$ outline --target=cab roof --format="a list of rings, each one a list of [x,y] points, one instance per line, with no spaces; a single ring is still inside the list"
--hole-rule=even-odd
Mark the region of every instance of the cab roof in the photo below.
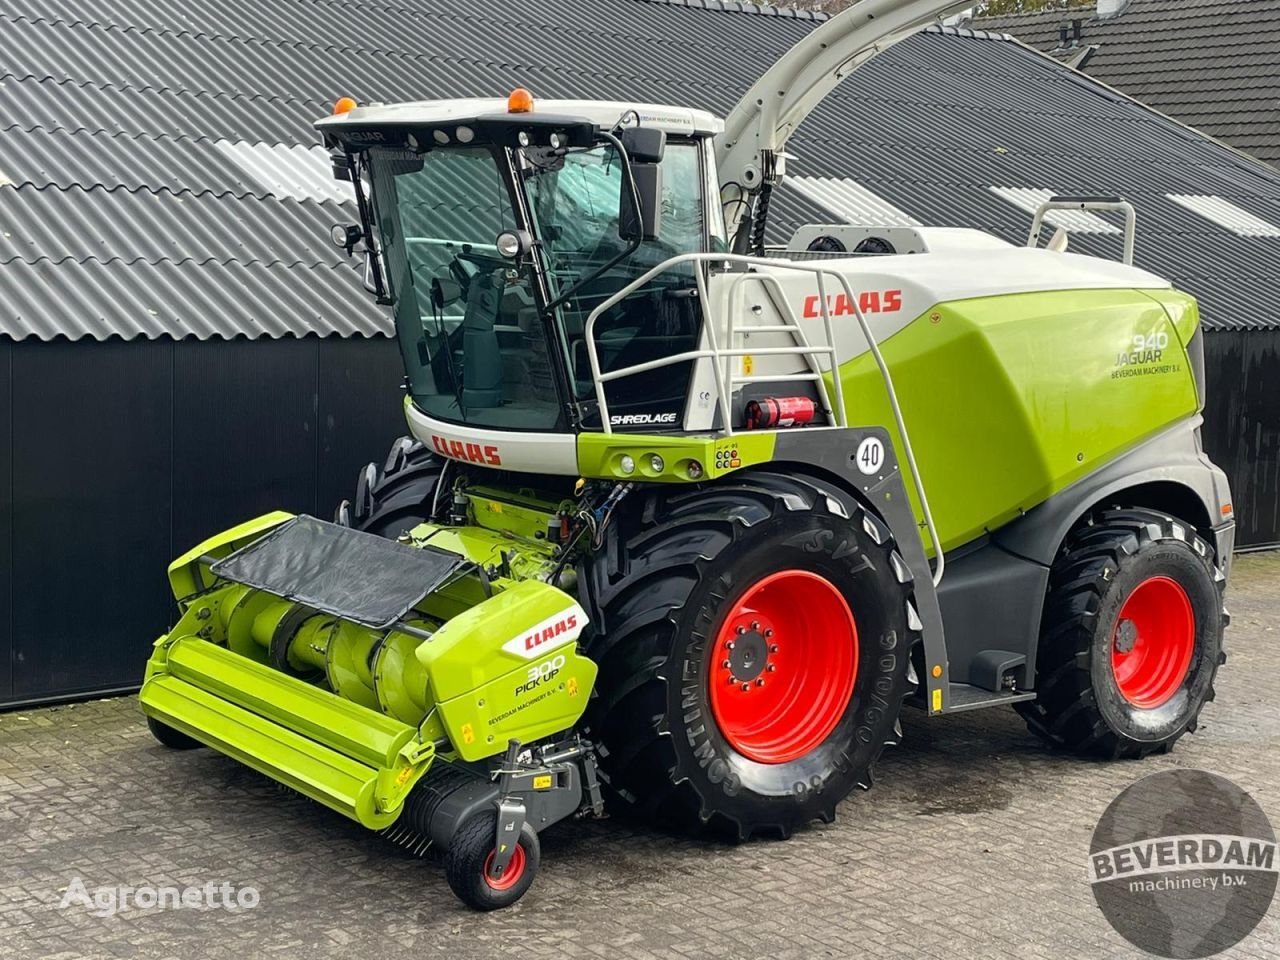
[[[535,99],[533,115],[545,114],[563,118],[579,118],[609,130],[629,111],[638,112],[642,126],[660,129],[671,135],[715,135],[723,130],[724,122],[707,111],[666,105],[617,101],[554,99]],[[491,117],[507,113],[507,100],[503,98],[468,98],[464,99],[430,100],[390,104],[371,104],[317,121],[316,128],[329,133],[340,133],[343,128],[366,128],[384,125],[407,126],[462,122],[479,117]],[[514,119],[528,114],[511,114]]]

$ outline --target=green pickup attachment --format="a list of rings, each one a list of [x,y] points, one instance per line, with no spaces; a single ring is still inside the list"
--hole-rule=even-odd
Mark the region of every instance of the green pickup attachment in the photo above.
[[[381,829],[396,821],[407,793],[433,763],[434,744],[420,742],[415,727],[345,699],[194,636],[184,636],[158,649],[152,661],[152,673],[140,695],[145,714],[229,755],[370,828]]]
[[[374,830],[394,824],[408,796],[437,758],[476,763],[500,757],[512,740],[528,744],[573,728],[591,695],[597,667],[575,649],[587,615],[570,596],[546,582],[474,575],[475,562],[462,554],[408,546],[310,518],[274,513],[209,539],[174,563],[169,573],[182,613],[172,632],[156,643],[139,700],[148,717],[234,758]]]
[[[467,904],[489,910],[519,900],[538,870],[538,831],[583,809],[599,813],[604,809],[593,744],[573,734],[595,686],[597,665],[576,648],[589,616],[576,600],[544,577],[554,554],[545,541],[550,521],[518,505],[528,538],[478,526],[463,528],[465,536],[422,523],[404,543],[310,517],[272,513],[210,538],[175,561],[168,570],[180,614],[171,632],[155,643],[139,698],[155,737],[169,747],[205,744],[317,802],[420,852],[431,844],[443,849],[450,886]]]

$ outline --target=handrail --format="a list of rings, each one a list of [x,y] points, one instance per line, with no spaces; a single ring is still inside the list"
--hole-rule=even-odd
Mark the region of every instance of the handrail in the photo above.
[[[1027,246],[1036,249],[1047,213],[1054,211],[1119,211],[1125,213],[1126,219],[1124,242],[1123,263],[1132,266],[1134,262],[1136,235],[1136,210],[1132,204],[1118,197],[1088,197],[1054,196],[1040,205],[1034,215]]]
[[[779,325],[753,326],[747,332],[789,332],[799,345],[795,348],[778,348],[780,352],[804,356],[812,370],[824,411],[830,423],[847,428],[847,412],[844,407],[841,382],[833,373],[839,364],[833,329],[828,322],[826,326],[827,348],[812,348],[776,277],[772,274],[743,271],[729,290],[728,301],[731,305],[739,302],[736,298],[741,296],[741,305],[745,311],[744,284],[750,280],[755,280],[769,293],[776,310],[786,318],[786,323]],[[837,402],[833,404],[818,366],[813,359],[817,353],[829,353]],[[731,306],[726,319],[728,345],[733,346],[735,330],[735,315]],[[751,355],[769,355],[775,352],[775,348],[756,348]],[[764,378],[753,375],[742,378],[740,382],[770,382]],[[730,391],[735,378],[729,375]]]
[[[710,316],[706,270],[715,265],[733,263],[745,266],[792,270],[815,275],[819,293],[818,299],[829,345],[834,349],[834,328],[825,293],[824,275],[834,277],[842,287],[880,373],[935,554],[936,566],[932,578],[935,586],[941,582],[945,565],[941,541],[934,521],[891,374],[848,278],[828,267],[812,266],[788,260],[724,253],[688,253],[675,256],[653,267],[598,304],[588,315],[583,332],[604,433],[612,434],[605,387],[606,383],[635,373],[696,359],[711,359],[719,406],[724,421],[727,425],[732,407],[720,358],[747,355],[751,350],[720,349],[714,322]],[[699,299],[702,304],[707,347],[603,373],[594,336],[595,324],[604,313],[660,275],[686,263],[694,263]],[[831,373],[842,412],[843,398],[838,370],[834,365]]]

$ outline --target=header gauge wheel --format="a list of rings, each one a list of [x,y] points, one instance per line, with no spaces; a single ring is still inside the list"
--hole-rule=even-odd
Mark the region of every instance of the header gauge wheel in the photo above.
[[[486,911],[504,908],[517,902],[532,885],[540,865],[540,844],[535,830],[527,822],[523,826],[507,866],[496,878],[492,873],[497,816],[487,813],[475,815],[461,825],[456,836],[451,839],[445,858],[446,879],[456,896],[473,909]]]
[[[601,746],[601,769],[618,806],[674,827],[742,839],[758,834],[784,837],[811,820],[833,820],[836,806],[855,786],[870,787],[872,766],[886,745],[896,742],[898,709],[908,690],[908,657],[915,638],[909,613],[911,578],[886,526],[847,494],[804,478],[757,471],[711,486],[650,493],[641,510],[619,520],[609,542],[582,571],[599,612],[586,651],[601,665],[589,734]]]

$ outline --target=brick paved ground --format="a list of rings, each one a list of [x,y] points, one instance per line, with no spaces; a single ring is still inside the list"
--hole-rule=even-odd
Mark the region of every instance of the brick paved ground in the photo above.
[[[470,914],[452,898],[438,865],[415,858],[211,751],[172,753],[151,741],[132,698],[0,716],[0,957],[350,958],[379,957],[672,957],[1122,957],[1137,956],[1105,924],[1084,881],[1084,856],[1097,818],[1119,790],[1145,774],[1176,766],[1211,769],[1245,786],[1280,825],[1280,554],[1239,560],[1229,603],[1235,620],[1227,638],[1231,657],[1201,728],[1169,756],[1140,763],[1097,764],[1049,754],[1008,710],[929,721],[909,713],[905,745],[882,763],[877,789],[846,801],[837,825],[812,828],[786,843],[757,842],[732,849],[650,834],[613,822],[561,825],[544,837],[544,869],[532,892],[514,910],[486,915]],[[58,909],[62,892],[76,876],[88,886],[199,884],[214,881],[257,887],[262,901],[255,911],[149,910],[99,919],[80,907]],[[1234,955],[1280,958],[1280,906]]]

